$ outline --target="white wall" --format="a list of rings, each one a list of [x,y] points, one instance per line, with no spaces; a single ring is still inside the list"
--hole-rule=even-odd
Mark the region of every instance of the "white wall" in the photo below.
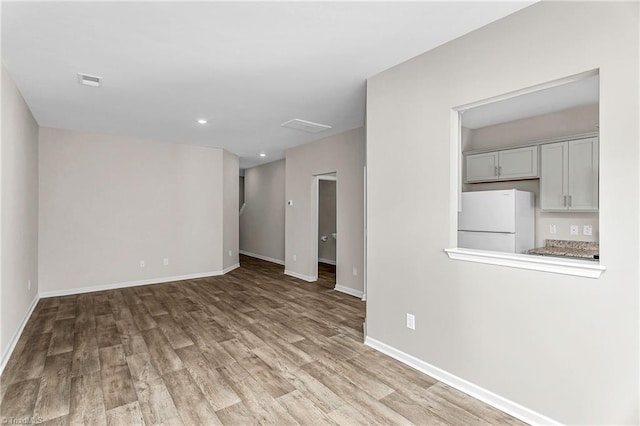
[[[273,260],[284,265],[285,241],[285,160],[280,160],[245,170],[245,209],[240,219],[240,250],[249,253]]]
[[[317,209],[317,202],[314,176],[336,172],[337,178],[337,285],[346,287],[357,292],[362,292],[364,287],[363,275],[364,255],[364,183],[365,147],[365,128],[358,128],[311,143],[292,148],[286,151],[286,200],[293,200],[294,205],[286,208],[286,247],[285,270],[304,279],[313,279],[317,270],[317,245],[316,241],[317,229],[312,217]],[[293,260],[294,254],[298,260]]]
[[[568,424],[637,424],[639,420],[639,290],[639,182],[638,2],[542,2],[532,6],[373,77],[368,82],[367,107],[368,250],[367,329],[368,336],[543,415]],[[455,213],[450,211],[450,195],[457,182],[451,182],[451,108],[598,68],[600,72],[600,230],[601,263],[608,268],[600,280],[450,260],[442,249],[454,246]],[[416,314],[416,331],[405,328],[406,313]]]
[[[233,248],[234,243],[223,236],[223,207],[224,157],[233,165],[232,158],[220,149],[157,142],[132,138],[48,128],[40,128],[40,217],[39,271],[41,292],[72,291],[95,286],[159,279],[184,275],[221,273],[228,256],[223,260],[223,248]],[[238,169],[235,163],[235,174],[228,179],[235,181],[235,202],[232,206],[237,219]],[[163,258],[169,258],[169,266],[163,266]],[[145,268],[138,266],[141,260],[145,261]]]
[[[1,273],[0,296],[0,371],[7,361],[8,353],[22,322],[38,292],[38,254],[37,250],[38,240],[38,126],[29,109],[3,64],[2,69],[2,102],[0,163],[1,167],[1,250],[0,267]],[[28,280],[32,281],[28,290]]]
[[[223,184],[223,220],[222,225],[224,239],[223,244],[223,267],[225,271],[239,264],[239,160],[237,156],[223,149],[223,168],[221,169]]]

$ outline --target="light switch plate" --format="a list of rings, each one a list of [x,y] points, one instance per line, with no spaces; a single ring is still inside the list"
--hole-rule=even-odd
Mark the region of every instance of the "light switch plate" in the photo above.
[[[592,226],[593,225],[584,225],[583,228],[583,235],[587,236],[591,236],[593,231]]]
[[[570,234],[573,235],[579,235],[579,226],[577,225],[571,225],[570,230]]]
[[[407,313],[406,318],[406,324],[407,328],[412,329],[410,330],[415,330],[415,316],[411,314]]]

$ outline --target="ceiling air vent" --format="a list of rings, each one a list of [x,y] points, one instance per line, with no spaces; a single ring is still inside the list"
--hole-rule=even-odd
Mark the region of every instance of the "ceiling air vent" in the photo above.
[[[93,87],[101,87],[102,77],[95,76],[81,73],[78,73],[78,80],[81,84]]]
[[[317,133],[333,128],[330,126],[321,124],[299,119],[292,119],[280,125],[283,127],[303,131],[309,133]]]

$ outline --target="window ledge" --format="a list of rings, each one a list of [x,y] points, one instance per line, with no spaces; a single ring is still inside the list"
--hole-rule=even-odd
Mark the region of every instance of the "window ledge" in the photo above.
[[[444,249],[450,259],[497,265],[523,269],[535,270],[540,271],[576,276],[592,278],[599,278],[606,269],[606,267],[594,261],[542,256],[496,252],[461,248]]]

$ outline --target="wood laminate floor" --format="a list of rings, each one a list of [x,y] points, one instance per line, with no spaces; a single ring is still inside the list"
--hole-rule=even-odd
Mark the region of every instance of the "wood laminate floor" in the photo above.
[[[242,256],[241,267],[225,276],[43,299],[39,301],[0,380],[0,423],[28,419],[49,424],[121,425],[148,424],[185,425],[304,424],[311,425],[408,424],[521,424],[513,418],[363,345],[364,302],[331,289],[331,275],[321,275],[318,285],[283,276],[281,266]]]

